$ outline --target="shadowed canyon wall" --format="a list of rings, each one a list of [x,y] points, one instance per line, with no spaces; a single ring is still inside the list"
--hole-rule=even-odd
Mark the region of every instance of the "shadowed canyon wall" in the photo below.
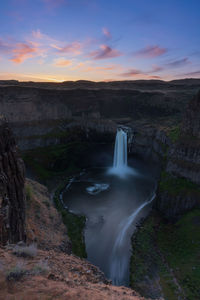
[[[0,244],[13,243],[25,239],[25,214],[24,191],[24,165],[23,161],[19,158],[14,137],[13,136],[8,125],[4,120],[0,119]]]
[[[170,118],[174,121],[180,120],[183,112],[189,100],[196,92],[200,84],[198,80],[184,80],[168,82],[156,81],[130,81],[101,83],[82,81],[61,83],[63,84],[33,83],[31,82],[25,83],[0,81],[0,111],[10,122],[19,146],[23,150],[37,148],[60,143],[64,133],[70,128],[75,127],[81,128],[88,133],[91,130],[102,133],[116,131],[116,124],[120,123],[124,123],[135,126],[135,122],[144,120],[148,120],[150,124],[156,120],[162,121]]]
[[[166,166],[164,171],[161,176],[157,205],[157,208],[168,217],[182,213],[194,207],[200,206],[200,136],[199,132],[200,126],[200,91],[191,101],[190,101],[183,119],[182,123],[179,128],[176,128],[176,138],[174,142],[168,150]]]

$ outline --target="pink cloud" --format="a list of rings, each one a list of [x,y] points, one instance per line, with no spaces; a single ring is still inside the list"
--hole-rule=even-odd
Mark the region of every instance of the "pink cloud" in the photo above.
[[[155,75],[151,75],[151,73],[155,73],[160,71],[164,69],[163,68],[156,66],[155,66],[151,69],[153,70],[148,71],[144,71],[137,69],[131,69],[128,71],[121,74],[120,75],[120,76],[127,77],[136,77],[141,76],[145,78],[160,79],[160,76]]]
[[[136,56],[146,58],[152,58],[160,56],[166,53],[167,51],[167,49],[166,48],[162,48],[156,45],[152,46],[148,46],[134,53]]]
[[[21,63],[27,59],[33,57],[36,52],[37,52],[37,48],[34,47],[34,46],[24,43],[18,43],[17,45],[16,43],[16,48],[12,50],[13,56],[12,60],[11,58],[10,60],[16,63]]]
[[[151,71],[148,72],[150,73],[155,73],[160,72],[164,70],[164,68],[160,66],[155,65],[153,66]]]
[[[74,42],[72,43],[67,45],[63,47],[60,47],[54,44],[50,45],[54,48],[57,49],[59,53],[72,54],[77,55],[81,54],[81,52],[82,46],[80,42]]]
[[[145,73],[140,70],[136,69],[132,69],[126,72],[121,74],[121,76],[126,77],[133,77],[139,75],[145,75],[143,74]]]
[[[185,58],[177,60],[171,62],[166,64],[167,67],[172,68],[182,67],[190,63],[189,59],[186,57]]]
[[[112,39],[112,36],[110,32],[107,28],[103,27],[105,28],[102,28],[103,35],[108,39]]]
[[[153,75],[148,76],[149,79],[161,79],[161,77],[159,76]]]
[[[121,52],[106,45],[101,45],[99,50],[94,51],[89,54],[90,57],[96,60],[101,59],[105,59],[118,57],[122,55],[122,53]]]

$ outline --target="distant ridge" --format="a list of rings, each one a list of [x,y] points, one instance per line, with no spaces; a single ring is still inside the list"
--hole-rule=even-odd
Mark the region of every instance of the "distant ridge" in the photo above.
[[[0,80],[0,86],[14,86],[46,88],[51,89],[51,88],[56,89],[123,89],[146,90],[154,90],[166,88],[175,88],[187,86],[188,87],[195,87],[200,88],[200,79],[190,78],[181,79],[169,81],[155,80],[133,80],[115,81],[103,82],[105,81],[96,82],[84,80],[72,81],[65,81],[60,83],[50,82],[36,82],[30,81],[26,82],[22,82],[15,80]]]

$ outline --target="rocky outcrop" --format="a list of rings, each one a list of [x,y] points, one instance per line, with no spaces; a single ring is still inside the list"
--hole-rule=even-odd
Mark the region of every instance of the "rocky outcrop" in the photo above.
[[[2,119],[0,119],[0,244],[13,243],[25,239],[25,215],[24,192],[24,166],[23,161],[19,158],[16,146],[15,140],[9,128],[7,123]]]

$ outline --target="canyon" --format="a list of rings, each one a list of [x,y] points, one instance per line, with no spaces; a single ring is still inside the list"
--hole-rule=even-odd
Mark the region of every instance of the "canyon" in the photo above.
[[[168,246],[160,242],[158,237],[170,233],[175,239],[177,231],[173,228],[184,226],[189,218],[197,220],[187,230],[198,230],[200,198],[200,117],[200,95],[198,91],[200,87],[200,80],[189,79],[166,82],[156,80],[142,81],[104,82],[97,83],[84,81],[72,82],[64,82],[59,84],[7,81],[0,81],[0,112],[6,119],[15,136],[20,151],[25,161],[29,177],[36,179],[47,185],[52,191],[52,182],[59,181],[65,176],[64,169],[69,169],[68,176],[92,165],[92,155],[88,160],[88,150],[92,153],[103,145],[109,148],[113,145],[116,132],[119,125],[126,129],[127,135],[129,157],[138,157],[144,161],[152,161],[160,170],[156,195],[150,215],[141,223],[132,239],[132,250],[130,278],[131,287],[145,297],[153,299],[195,299],[199,293],[198,287],[192,292],[192,283],[195,279],[198,286],[199,276],[184,269],[185,275],[189,277],[187,286],[179,273],[181,269],[181,264],[173,265],[173,259],[167,256]],[[49,251],[45,241],[50,238],[47,233],[51,221],[46,222],[46,232],[40,235],[37,228],[37,222],[29,216],[28,226],[29,230],[25,233],[25,212],[24,171],[23,163],[17,154],[16,146],[10,130],[3,119],[1,127],[1,144],[5,143],[5,136],[9,142],[1,154],[2,185],[1,198],[1,240],[2,245],[28,239],[29,244],[35,240],[42,251]],[[14,222],[18,222],[14,232],[6,233],[6,222],[12,226],[13,220],[6,220],[5,213],[6,199],[10,197],[6,191],[10,191],[18,196],[13,198],[19,214]],[[57,242],[50,241],[53,251],[63,251],[69,255],[71,238],[66,234],[64,224],[59,235],[57,231]],[[41,192],[47,194],[39,184],[26,180],[32,191],[38,195],[37,200],[42,198]],[[122,289],[111,287],[104,279],[100,279],[100,284],[108,284],[109,294],[113,288],[119,293],[114,299],[122,299]],[[191,252],[192,261],[188,267],[198,264],[195,245]],[[9,172],[7,158],[15,167],[15,171]],[[192,243],[190,239],[181,236],[182,242]],[[198,235],[194,235],[194,245],[198,244]],[[55,209],[52,213],[62,223]],[[166,268],[165,272],[161,272],[161,264]],[[48,200],[52,209],[54,204]],[[5,135],[5,129],[10,133]],[[10,211],[14,210],[12,203]],[[46,220],[46,216],[39,218]],[[171,278],[166,281],[165,276]],[[50,232],[53,236],[53,227]],[[36,207],[41,206],[40,202]],[[127,288],[126,293],[130,292]]]

